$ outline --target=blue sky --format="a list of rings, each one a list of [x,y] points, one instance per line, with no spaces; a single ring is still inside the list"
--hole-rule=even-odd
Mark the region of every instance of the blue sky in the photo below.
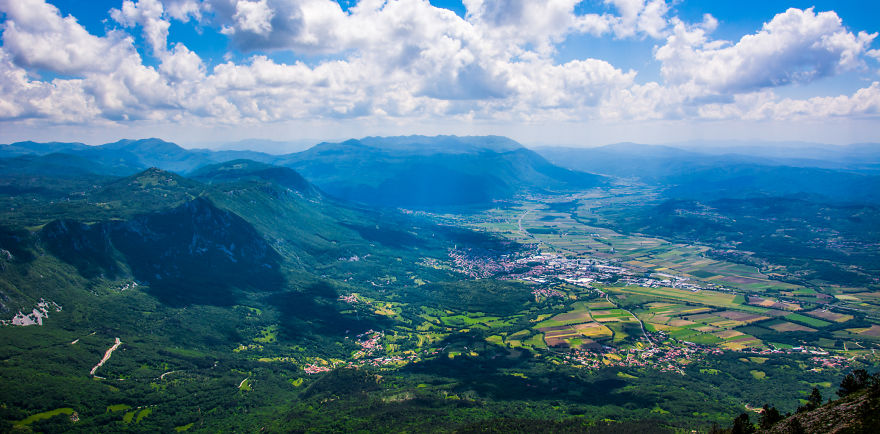
[[[503,134],[529,144],[571,144],[588,146],[621,141],[656,143],[700,139],[812,140],[833,143],[880,140],[880,41],[880,6],[870,1],[831,1],[545,0],[431,0],[179,0],[0,0],[0,76],[0,142],[24,139],[102,141],[125,137],[160,136],[185,143],[206,143],[255,137],[280,140],[333,139],[380,134]]]

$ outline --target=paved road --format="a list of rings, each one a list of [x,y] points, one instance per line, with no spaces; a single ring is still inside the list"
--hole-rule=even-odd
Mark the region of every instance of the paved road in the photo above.
[[[106,351],[103,357],[100,362],[91,369],[90,374],[92,376],[94,376],[97,369],[101,367],[111,356],[114,351],[122,344],[120,338],[116,337],[115,340],[115,344]]]
[[[519,231],[525,236],[527,237],[534,238],[534,236],[526,231],[524,229],[522,225],[522,221],[525,216],[530,213],[536,209],[536,207],[531,207],[522,213],[519,217],[517,222]]]
[[[645,338],[653,345],[655,345],[655,343],[652,339],[647,333],[642,320],[641,320],[632,312],[627,309],[621,307],[617,304],[613,302],[610,298],[609,294],[605,294],[606,300],[610,303],[614,305],[619,309],[623,310],[630,314],[635,320],[639,322],[641,330]]]

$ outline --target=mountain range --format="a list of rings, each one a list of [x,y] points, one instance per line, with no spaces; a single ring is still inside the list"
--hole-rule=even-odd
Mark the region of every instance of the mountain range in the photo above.
[[[21,142],[0,146],[0,157],[25,175],[52,170],[66,161],[55,154],[72,155],[70,165],[63,170],[84,174],[119,176],[154,167],[186,175],[213,164],[243,159],[295,169],[326,193],[342,199],[373,205],[426,207],[485,204],[509,198],[518,193],[587,188],[604,184],[604,177],[558,167],[512,140],[502,137],[411,136],[383,138],[373,137],[336,143],[321,143],[305,151],[291,154],[275,155],[251,151],[188,149],[159,139],[125,140],[93,147],[77,143],[47,143]]]
[[[791,196],[798,196],[836,202],[877,202],[880,198],[880,144],[855,144],[847,146],[794,145],[786,146],[730,144],[711,144],[647,145],[631,143],[620,143],[592,148],[545,147],[536,150],[550,162],[566,168],[634,180],[663,189],[666,196],[678,199],[704,199]]]
[[[0,145],[0,408],[0,432],[119,431],[458,431],[658,432],[700,429],[739,413],[744,403],[795,395],[804,385],[834,380],[837,371],[803,369],[813,355],[794,352],[765,357],[743,351],[710,351],[707,343],[725,344],[721,337],[681,328],[681,346],[659,331],[673,331],[647,309],[677,308],[689,318],[723,324],[757,310],[768,315],[730,325],[773,346],[818,345],[853,349],[857,338],[847,330],[873,333],[875,324],[859,311],[825,312],[827,284],[848,285],[846,296],[873,297],[877,290],[878,211],[871,171],[765,164],[758,157],[696,156],[687,150],[630,146],[625,159],[594,174],[561,167],[505,137],[409,136],[322,143],[300,153],[274,155],[245,151],[189,150],[159,139],[125,140],[95,147],[74,143]],[[674,299],[623,293],[635,282],[667,276],[671,268],[707,263],[716,268],[693,265],[687,283],[738,273],[757,276],[770,265],[784,281],[735,278],[758,283],[752,295],[783,300],[798,297],[798,312],[765,309],[718,289],[657,291]],[[667,341],[657,348],[665,363],[616,356],[654,343],[648,336]],[[592,337],[579,334],[559,347],[556,336],[576,332],[589,320]],[[657,255],[665,265],[601,277],[599,270],[654,266]],[[602,280],[589,287],[571,283],[575,271]],[[796,334],[768,327],[806,322]],[[579,358],[602,345],[594,360]],[[721,307],[706,307],[708,292]],[[678,372],[662,370],[683,359]],[[641,366],[611,366],[626,359]],[[665,167],[650,159],[680,163]]]

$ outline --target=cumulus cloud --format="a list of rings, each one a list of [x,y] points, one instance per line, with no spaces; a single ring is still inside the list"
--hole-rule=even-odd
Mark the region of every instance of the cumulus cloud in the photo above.
[[[199,80],[205,76],[206,69],[200,57],[195,53],[190,50],[182,43],[176,43],[171,52],[165,55],[159,67],[159,71],[169,78],[175,81],[186,80]]]
[[[168,51],[168,34],[170,26],[170,22],[167,18],[164,6],[159,0],[124,0],[121,9],[110,9],[110,15],[115,21],[127,28],[141,27],[145,37],[151,48],[153,56],[160,60],[159,72],[172,81],[194,80],[204,75],[205,67],[200,57],[181,43],[177,43]],[[175,14],[184,13],[183,19],[188,21],[190,14],[199,14],[195,4],[188,3],[173,2],[169,4],[180,9]]]
[[[10,55],[0,46],[0,120],[13,120],[34,118],[43,119],[50,119],[54,122],[69,123],[90,121],[100,115],[100,110],[93,102],[91,97],[85,93],[79,80],[61,80],[57,79],[47,82],[30,79],[26,71],[14,63]]]
[[[111,9],[110,14],[115,21],[126,27],[134,27],[139,25],[143,28],[146,39],[156,55],[160,55],[165,54],[170,23],[163,18],[164,12],[164,8],[162,4],[159,0],[136,0],[138,1],[125,0],[122,5],[122,9]]]
[[[811,8],[806,10],[790,9],[776,16],[757,33],[745,36],[735,44],[710,39],[706,27],[690,26],[678,20],[675,24],[673,32],[667,39],[665,44],[656,50],[655,56],[662,64],[661,71],[668,84],[690,87],[692,91],[708,94],[729,95],[797,83],[808,83],[817,79],[863,66],[862,55],[867,51],[877,34],[853,33],[847,30],[835,12],[816,12]],[[709,29],[717,24],[709,21]]]
[[[807,119],[823,119],[841,117],[852,117],[875,116],[880,114],[880,83],[874,81],[870,86],[857,90],[851,95],[843,95],[832,97],[815,97],[801,100],[788,98],[778,99],[770,92],[763,92],[740,95],[731,103],[725,104],[710,104],[700,108],[701,114],[707,118],[730,119],[769,120]]]
[[[166,13],[171,17],[182,22],[186,22],[193,18],[197,21],[202,21],[202,4],[200,0],[163,0]]]
[[[641,32],[653,38],[662,38],[668,25],[667,15],[669,8],[665,0],[605,0],[605,4],[611,4],[619,11],[620,16],[612,19],[612,26],[616,35],[620,37],[631,37]]]
[[[235,8],[235,13],[232,17],[235,23],[236,27],[230,29],[230,33],[234,33],[236,29],[261,35],[267,35],[273,28],[271,21],[274,15],[274,10],[269,7],[266,0],[250,1],[244,0],[236,3]]]
[[[90,34],[72,16],[62,17],[56,7],[41,0],[0,0],[0,10],[6,14],[6,21],[2,24],[3,36],[3,47],[16,63],[27,67],[64,74],[76,75],[88,72],[106,72],[114,70],[119,65],[136,54],[131,46],[132,40],[128,35],[118,32],[112,32],[106,37],[98,37]]]
[[[464,0],[469,20],[485,29],[499,39],[503,39],[518,44],[526,43],[531,44],[541,53],[547,53],[553,51],[553,44],[561,41],[571,32],[601,35],[609,30],[609,19],[596,14],[575,15],[574,8],[581,0],[549,0],[545,2],[538,2],[527,0]]]
[[[163,61],[159,70],[145,65],[134,47],[132,37],[119,31],[110,31],[104,38],[90,34],[72,17],[61,17],[58,9],[40,0],[3,0],[0,5],[6,16],[3,31],[3,73],[8,79],[1,98],[15,109],[6,110],[3,116],[45,118],[57,122],[85,121],[147,119],[162,117],[181,106],[181,101],[189,101],[194,89],[188,84],[172,85],[176,81],[197,79],[205,71],[199,57],[178,43],[170,52],[165,48],[167,27],[162,25],[162,5],[154,1],[124,2],[121,10],[112,13],[125,26],[142,25],[149,42]],[[74,77],[43,81],[34,78],[42,70]]]
[[[309,53],[334,53],[388,42],[393,38],[401,39],[419,31],[414,24],[395,19],[394,14],[410,15],[415,11],[433,16],[435,20],[428,26],[468,24],[477,28],[481,37],[505,45],[507,49],[519,52],[525,44],[546,56],[554,51],[554,45],[573,33],[599,36],[613,31],[618,37],[645,35],[655,38],[663,37],[668,26],[667,15],[669,8],[665,0],[608,0],[621,14],[576,14],[574,8],[584,0],[463,0],[468,14],[464,21],[450,11],[433,7],[425,0],[362,0],[346,12],[333,0],[203,0],[202,9],[212,10],[213,18],[238,47],[247,51],[270,49],[288,49]]]
[[[62,17],[58,9],[42,0],[0,0],[0,9],[5,15],[0,60],[0,120],[42,119],[52,122],[127,122],[140,119],[235,124],[321,118],[482,119],[521,122],[581,121],[595,119],[618,121],[677,119],[766,119],[877,115],[880,92],[877,83],[846,96],[779,100],[772,88],[792,83],[804,83],[865,66],[864,58],[878,55],[869,47],[876,35],[848,31],[834,12],[790,9],[776,16],[757,32],[732,43],[710,38],[719,21],[707,14],[700,23],[689,24],[670,16],[670,6],[663,0],[605,0],[615,13],[576,14],[577,0],[465,0],[467,12],[465,19],[422,0],[362,0],[346,12],[332,0],[126,0],[108,13],[117,27],[103,36],[92,35],[72,17]],[[602,59],[583,58],[560,63],[552,58],[556,46],[572,34],[589,34],[599,37],[657,39],[662,42],[654,53],[661,66],[662,82],[638,82],[638,71],[622,69]],[[207,66],[197,52],[168,36],[172,20],[191,21],[220,30],[249,58]],[[288,50],[298,54],[325,54],[331,58],[313,63],[281,63],[269,57],[274,50]],[[142,32],[154,62],[145,62],[134,46],[133,32]],[[39,79],[43,71],[64,75],[50,80]]]
[[[347,20],[348,16],[336,2],[328,0],[206,0],[202,8],[210,10],[213,22],[222,27],[222,32],[230,37],[231,42],[238,48],[245,51],[272,50],[288,49],[306,53],[331,53],[347,49],[347,45],[353,43],[358,34]]]

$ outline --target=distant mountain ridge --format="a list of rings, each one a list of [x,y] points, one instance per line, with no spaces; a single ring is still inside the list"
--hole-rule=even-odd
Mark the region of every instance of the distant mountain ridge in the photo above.
[[[388,206],[447,206],[485,204],[495,200],[509,198],[520,192],[536,192],[590,188],[604,184],[605,180],[600,176],[562,168],[552,164],[536,153],[507,138],[502,137],[410,136],[411,137],[368,138],[337,143],[321,143],[306,151],[282,157],[279,164],[295,169],[330,194],[346,199],[364,203]]]
[[[82,143],[74,142],[48,142],[42,143],[30,141],[22,141],[0,146],[0,150],[3,154],[12,155],[41,155],[58,152],[69,151],[77,151],[87,149],[90,147]]]
[[[30,158],[45,156],[50,151],[78,157],[78,171],[96,174],[129,175],[151,167],[199,177],[205,182],[219,182],[225,177],[223,164],[233,161],[253,160],[247,164],[250,177],[285,177],[295,191],[306,184],[291,174],[270,167],[280,166],[294,169],[319,188],[332,196],[369,205],[423,207],[485,204],[509,198],[518,193],[582,189],[605,184],[602,177],[557,166],[511,139],[499,136],[402,136],[398,137],[369,137],[336,143],[321,143],[305,151],[283,155],[274,155],[251,151],[215,151],[204,149],[185,149],[173,143],[159,139],[123,140],[98,146],[69,143],[40,144],[28,142],[0,146],[0,160],[26,156]],[[42,170],[53,170],[48,161],[43,165],[37,164],[31,172],[37,174]]]
[[[537,152],[555,164],[574,169],[616,176],[655,179],[682,171],[734,163],[779,166],[806,167],[843,170],[880,172],[880,143],[857,143],[849,145],[826,145],[806,143],[744,142],[696,142],[691,142],[650,145],[626,142],[588,148],[553,146],[534,148]]]
[[[555,147],[541,148],[536,151],[552,162],[568,168],[636,180],[663,188],[665,195],[675,198],[700,199],[787,196],[805,197],[836,202],[880,201],[880,144],[858,144],[833,147],[820,147],[803,145],[771,148],[720,145],[700,147],[693,142],[682,148],[675,145],[647,145],[631,143],[619,143],[595,148],[573,148]]]
[[[373,136],[360,139],[357,141],[368,146],[386,150],[392,150],[420,154],[445,153],[475,153],[487,151],[498,152],[514,151],[523,148],[521,144],[509,138],[502,136],[464,136],[444,135],[434,136],[412,135],[407,136],[377,137]]]
[[[0,159],[22,156],[44,156],[51,153],[77,156],[89,160],[93,166],[90,170],[95,173],[110,173],[114,175],[129,175],[151,167],[155,167],[176,172],[182,174],[186,174],[200,167],[210,164],[237,159],[248,159],[263,162],[271,162],[276,156],[259,152],[227,150],[215,151],[204,149],[186,149],[174,143],[155,138],[135,140],[126,139],[97,146],[91,146],[80,143],[69,143],[55,142],[49,143],[19,142],[7,145],[0,145]]]

